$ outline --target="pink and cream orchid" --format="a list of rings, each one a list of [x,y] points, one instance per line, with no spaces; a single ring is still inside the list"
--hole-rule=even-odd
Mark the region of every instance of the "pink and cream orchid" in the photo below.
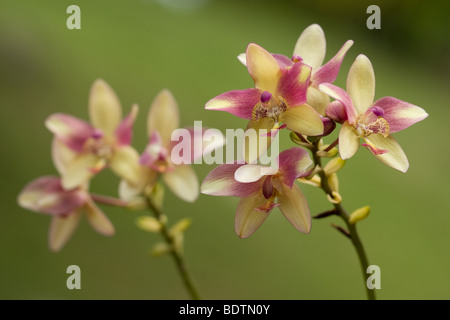
[[[49,232],[48,240],[50,249],[55,252],[59,251],[70,238],[78,225],[82,215],[84,213],[88,221],[97,232],[106,236],[110,236],[114,234],[114,227],[110,221],[101,210],[97,207],[89,194],[87,184],[68,190],[63,187],[61,179],[56,176],[43,176],[27,184],[18,196],[18,202],[22,207],[32,211],[46,214],[52,216]],[[57,168],[62,176],[69,159],[77,156],[59,141],[55,139],[53,143],[53,159]]]
[[[298,178],[304,177],[310,174],[313,163],[307,152],[299,147],[294,147],[280,153],[277,159],[278,163],[278,169],[254,164],[223,164],[211,171],[204,180],[201,186],[201,193],[219,196],[233,196],[241,198],[236,211],[235,222],[235,231],[240,238],[250,237],[263,223],[273,208],[278,207],[289,222],[300,232],[309,233],[311,226],[311,220],[309,208],[306,199],[301,191],[294,182]]]
[[[307,99],[307,89],[309,85],[311,68],[300,61],[292,65],[286,66],[281,65],[274,56],[258,45],[251,43],[246,50],[246,65],[249,73],[254,80],[255,88],[230,91],[219,95],[206,103],[205,108],[209,110],[216,110],[225,111],[244,119],[250,120],[247,129],[261,130],[274,134],[271,130],[286,127],[290,130],[303,134],[313,136],[322,134],[324,129],[319,113],[306,103]],[[261,145],[260,155],[266,151],[268,146]],[[285,125],[281,126],[282,121]]]
[[[296,63],[301,62],[311,67],[311,75],[309,85],[307,92],[307,104],[315,108],[321,115],[325,115],[325,109],[330,101],[328,96],[318,90],[318,86],[322,83],[333,83],[337,77],[343,60],[347,52],[354,42],[348,39],[334,57],[329,60],[326,64],[322,65],[326,52],[326,41],[323,29],[317,24],[313,24],[306,28],[299,37],[294,48],[292,59],[280,54],[271,54],[282,68],[291,67]],[[242,54],[237,57],[244,65],[247,65],[246,54]]]
[[[197,198],[199,194],[199,183],[195,172],[190,164],[194,163],[196,159],[202,156],[206,147],[210,148],[213,146],[203,141],[203,131],[196,135],[194,128],[178,129],[180,120],[179,117],[179,109],[176,101],[172,94],[169,90],[165,89],[160,92],[154,100],[149,111],[147,121],[147,129],[149,138],[149,142],[138,162],[140,165],[140,180],[136,183],[131,183],[126,180],[122,180],[119,189],[119,194],[122,199],[130,199],[140,194],[146,186],[154,184],[160,176],[168,188],[176,195],[183,200],[189,202],[194,202]],[[172,158],[172,153],[177,144],[176,142],[172,141],[172,134],[177,130],[183,130],[188,133],[190,148],[180,150],[180,153],[189,152],[187,155],[177,154],[183,161],[176,162]],[[216,146],[222,146],[223,141],[213,141]],[[200,144],[200,148],[196,147]]]
[[[374,102],[375,88],[375,78],[373,68],[369,59],[363,55],[359,55],[351,67],[347,79],[347,92],[340,88],[328,83],[320,84],[319,90],[337,100],[330,104],[326,113],[343,123],[339,136],[339,150],[341,158],[345,160],[352,157],[359,147],[360,137],[366,141],[362,145],[368,148],[380,161],[393,168],[403,172],[407,172],[409,165],[408,160],[403,150],[391,134],[402,130],[429,116],[422,108],[392,97],[384,97]]]
[[[89,103],[89,112],[91,123],[66,114],[53,114],[46,121],[47,128],[53,133],[55,137],[73,151],[76,155],[68,165],[62,176],[62,186],[69,190],[85,184],[97,173],[108,165],[119,176],[131,182],[136,182],[139,178],[139,167],[136,162],[140,155],[130,146],[133,126],[138,110],[137,104],[133,106],[130,113],[122,120],[122,109],[118,97],[109,85],[102,80],[96,80],[91,88]]]

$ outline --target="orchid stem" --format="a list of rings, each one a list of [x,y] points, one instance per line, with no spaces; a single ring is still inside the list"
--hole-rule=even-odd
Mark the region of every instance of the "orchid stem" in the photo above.
[[[336,214],[342,218],[346,224],[348,233],[353,245],[354,246],[361,265],[362,274],[368,300],[376,300],[376,297],[374,289],[369,289],[366,284],[367,270],[369,266],[367,255],[364,248],[356,229],[356,224],[350,224],[349,219],[350,215],[348,213],[344,208],[341,203],[334,203]],[[318,173],[321,179],[321,188],[327,195],[333,199],[332,189],[329,184],[325,171],[321,169]],[[321,158],[315,153],[319,150],[318,146],[318,142],[314,143],[315,149],[313,152],[313,159],[316,166],[317,164],[322,169]]]
[[[182,254],[175,249],[175,245],[174,238],[170,235],[165,223],[161,223],[161,227],[160,232],[164,239],[171,249],[170,252],[174,260],[182,279],[185,286],[190,295],[193,300],[200,300],[200,297],[198,291],[195,286],[192,277],[189,272],[184,261]],[[159,208],[157,208],[150,197],[146,195],[146,199],[148,207],[152,212],[158,221],[162,221],[163,215]]]

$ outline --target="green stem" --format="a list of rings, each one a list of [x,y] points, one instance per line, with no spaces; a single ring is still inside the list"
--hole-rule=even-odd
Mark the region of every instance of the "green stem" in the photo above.
[[[193,300],[200,300],[200,297],[198,291],[195,286],[191,276],[187,268],[182,255],[175,248],[174,238],[170,235],[165,223],[161,223],[161,228],[160,232],[164,239],[171,249],[170,252],[174,260],[182,279],[185,286],[190,295]],[[146,198],[147,204],[149,208],[153,213],[155,217],[158,221],[162,221],[163,214],[155,205],[148,195]]]
[[[364,248],[356,228],[356,224],[350,224],[349,219],[350,215],[348,213],[344,208],[341,203],[333,203],[338,216],[340,216],[344,221],[347,227],[352,243],[355,248],[357,254],[361,265],[361,269],[363,277],[364,285],[366,289],[367,297],[370,300],[376,300],[375,291],[374,289],[369,289],[367,285],[366,286],[367,269],[369,265],[367,255]],[[313,158],[315,165],[319,165],[320,169],[318,173],[321,179],[321,188],[329,197],[334,198],[332,194],[332,189],[329,184],[326,174],[322,168],[321,158],[315,154],[318,150],[318,142],[314,144],[315,148],[313,151]]]

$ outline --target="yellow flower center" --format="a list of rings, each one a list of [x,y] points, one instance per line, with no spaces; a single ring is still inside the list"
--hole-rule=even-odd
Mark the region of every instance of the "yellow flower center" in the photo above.
[[[276,123],[282,120],[280,117],[289,107],[286,101],[282,97],[278,97],[278,99],[274,99],[273,96],[269,101],[265,102],[260,102],[256,104],[252,112],[252,118],[255,122],[263,118],[272,118],[274,121]]]

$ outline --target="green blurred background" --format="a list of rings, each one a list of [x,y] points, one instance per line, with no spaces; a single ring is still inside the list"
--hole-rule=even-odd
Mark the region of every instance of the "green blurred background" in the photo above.
[[[141,107],[135,130],[133,145],[141,152],[146,144],[145,120],[151,101],[162,88],[169,88],[179,102],[183,126],[192,125],[195,120],[203,120],[203,125],[220,129],[244,127],[246,122],[226,113],[206,111],[202,107],[207,100],[225,91],[252,87],[251,77],[235,57],[252,41],[271,51],[291,55],[300,32],[312,23],[321,24],[327,37],[327,59],[331,58],[347,39],[355,41],[344,62],[336,84],[344,86],[347,71],[357,54],[364,53],[372,60],[377,80],[376,98],[391,95],[423,107],[430,115],[428,119],[396,135],[410,161],[409,173],[402,174],[380,163],[366,150],[360,150],[341,172],[340,180],[344,206],[350,211],[367,204],[373,208],[370,217],[359,225],[360,234],[368,252],[370,263],[381,267],[381,289],[377,292],[380,299],[450,299],[450,211],[448,189],[448,141],[450,52],[448,7],[421,1],[310,1],[215,1],[211,0],[57,1],[27,1],[3,0],[0,5],[0,145],[1,154],[0,299],[188,299],[171,257],[151,258],[148,251],[161,237],[137,229],[135,219],[146,212],[130,212],[102,206],[116,227],[115,237],[107,238],[95,233],[85,219],[61,252],[53,254],[47,248],[49,217],[24,210],[17,205],[16,198],[22,187],[38,176],[56,173],[50,158],[51,134],[43,127],[46,117],[57,111],[88,119],[87,100],[90,86],[96,78],[103,78],[115,89],[126,112],[134,102]],[[201,195],[195,204],[186,204],[167,191],[163,209],[172,223],[188,215],[194,222],[186,234],[185,251],[187,262],[204,299],[365,299],[365,294],[357,258],[349,241],[330,227],[330,223],[342,223],[337,219],[314,221],[310,235],[299,234],[275,209],[261,228],[250,238],[241,241],[234,233],[234,213],[238,199]],[[118,179],[108,172],[103,172],[91,183],[94,192],[116,195]],[[302,184],[313,214],[330,208],[322,192]],[[80,265],[82,290],[66,289],[66,267],[72,264]],[[68,30],[66,8],[73,3],[81,7],[81,30]],[[366,7],[377,3],[381,9],[381,30],[368,30]],[[213,167],[198,164],[195,168],[201,181]]]

